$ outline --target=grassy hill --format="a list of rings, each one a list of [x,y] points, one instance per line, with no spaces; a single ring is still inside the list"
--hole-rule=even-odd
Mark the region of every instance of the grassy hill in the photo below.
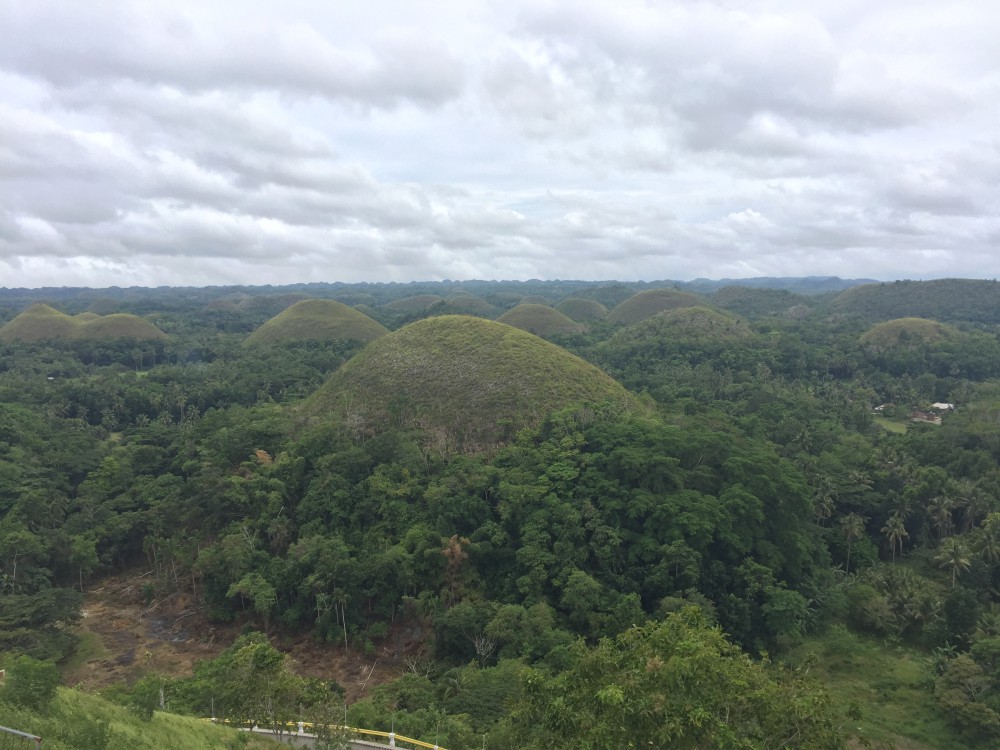
[[[590,287],[579,289],[572,293],[571,297],[594,300],[598,302],[608,309],[612,309],[623,302],[636,294],[636,290],[621,284],[612,285],[597,287]]]
[[[122,338],[141,340],[163,339],[167,336],[151,323],[135,315],[119,313],[103,316],[92,313],[82,313],[76,316],[69,316],[45,304],[34,304],[0,329],[0,341],[11,342],[15,341],[26,342],[61,339],[108,340]]]
[[[442,296],[429,294],[427,295],[416,295],[392,301],[385,304],[383,308],[397,313],[408,314],[420,313],[435,304],[443,301]]]
[[[501,315],[497,321],[545,338],[555,335],[564,335],[584,332],[585,327],[550,306],[541,304],[523,303]]]
[[[945,321],[965,321],[987,323],[1000,323],[1000,283],[989,280],[942,279],[929,281],[899,281],[888,283],[863,285],[844,291],[829,304],[831,311],[843,314],[852,314],[871,321],[886,320],[907,317],[919,317]]]
[[[716,291],[711,298],[713,306],[753,319],[786,315],[790,309],[812,305],[811,298],[782,289],[775,289],[734,286],[727,286]]]
[[[468,315],[492,319],[498,315],[500,310],[481,298],[470,295],[451,296],[426,310],[427,314],[436,316],[449,315]]]
[[[244,343],[249,346],[312,340],[321,341],[350,340],[359,341],[371,341],[387,333],[388,329],[357,310],[334,300],[304,300],[294,304],[266,322],[246,339]]]
[[[418,321],[375,341],[341,367],[303,406],[303,415],[320,420],[334,419],[360,434],[376,433],[389,425],[408,425],[421,428],[427,437],[442,448],[472,451],[490,448],[509,440],[518,430],[535,423],[554,410],[579,403],[613,402],[618,408],[631,408],[634,402],[624,388],[599,369],[559,347],[511,326],[466,316],[443,316]]]
[[[607,316],[608,312],[607,308],[596,300],[579,298],[569,298],[559,303],[555,309],[571,319],[581,323],[587,323],[602,320]]]
[[[944,341],[955,336],[962,336],[960,332],[950,326],[941,323],[937,321],[914,317],[907,317],[881,323],[874,326],[861,336],[861,343],[882,347],[906,346],[921,343]]]
[[[608,321],[616,324],[631,325],[642,321],[662,311],[678,308],[698,305],[700,301],[698,297],[692,294],[671,289],[655,289],[638,293],[616,306],[607,316]]]

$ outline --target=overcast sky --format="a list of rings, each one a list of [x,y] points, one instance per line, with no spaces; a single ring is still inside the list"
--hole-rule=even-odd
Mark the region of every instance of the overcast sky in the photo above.
[[[135,2],[0,0],[0,286],[233,284],[493,278],[660,279],[819,275],[880,278],[997,277],[1000,243],[1000,4],[978,0],[725,0],[685,2],[503,0],[499,2],[139,0]]]

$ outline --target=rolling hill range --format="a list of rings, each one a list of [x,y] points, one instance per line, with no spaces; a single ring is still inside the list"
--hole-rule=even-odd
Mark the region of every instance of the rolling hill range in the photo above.
[[[266,322],[246,339],[244,343],[249,346],[287,343],[297,341],[370,341],[388,333],[388,329],[361,312],[334,300],[304,300],[294,304]]]
[[[671,289],[654,289],[638,293],[619,304],[607,316],[608,321],[615,324],[630,325],[640,322],[662,311],[678,308],[698,305],[700,301],[698,297],[692,294]]]
[[[965,321],[985,323],[1000,323],[1000,284],[992,280],[940,279],[929,281],[899,281],[888,283],[862,285],[843,292],[830,303],[830,310],[836,313],[854,315],[871,322],[909,317],[928,318],[943,321]]]
[[[148,321],[135,315],[121,313],[99,316],[93,313],[82,313],[76,316],[69,316],[45,304],[39,303],[33,305],[0,328],[0,341],[11,342],[28,342],[58,339],[107,340],[123,338],[138,340],[153,340],[166,338],[166,334]]]
[[[471,452],[490,448],[510,440],[521,428],[536,423],[553,410],[580,403],[613,403],[618,410],[634,408],[634,400],[626,390],[597,367],[533,335],[507,325],[467,316],[440,316],[413,323],[375,341],[341,367],[302,407],[303,415],[313,420],[335,420],[360,434],[377,434],[384,426],[404,424],[419,428],[438,447]]]
[[[544,304],[522,303],[500,316],[497,321],[545,338],[555,335],[564,335],[584,332],[585,327],[553,308]]]

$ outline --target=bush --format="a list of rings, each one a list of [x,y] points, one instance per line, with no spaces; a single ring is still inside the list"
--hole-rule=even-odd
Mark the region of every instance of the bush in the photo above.
[[[7,700],[35,710],[43,711],[47,709],[55,695],[59,680],[59,673],[54,664],[37,660],[27,656],[21,656],[13,661],[7,669],[6,683],[3,690],[3,697]]]

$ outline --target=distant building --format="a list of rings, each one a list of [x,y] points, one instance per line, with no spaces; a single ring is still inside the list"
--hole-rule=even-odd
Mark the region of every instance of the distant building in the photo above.
[[[936,402],[931,405],[933,409],[940,411],[952,411],[955,409],[955,405],[950,403],[940,402]]]
[[[918,422],[922,422],[940,425],[943,421],[939,415],[920,411],[913,411],[911,414],[911,421]]]

